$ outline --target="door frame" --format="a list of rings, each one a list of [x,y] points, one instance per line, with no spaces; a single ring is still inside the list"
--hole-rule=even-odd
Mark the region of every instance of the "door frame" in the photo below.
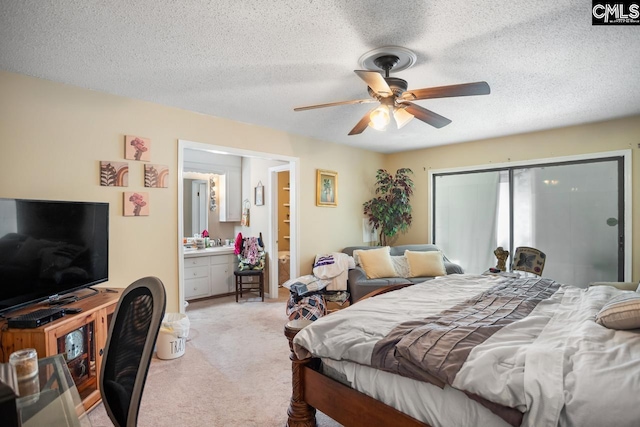
[[[272,237],[270,244],[271,261],[276,262],[270,262],[270,267],[269,282],[269,293],[278,296],[279,266],[278,254],[279,244],[275,242],[280,239],[276,233],[278,229],[278,172],[288,171],[291,177],[291,169],[290,165],[286,164],[281,166],[269,167],[268,189],[270,192],[268,195],[271,205],[269,212],[269,230]],[[290,266],[289,277],[292,278],[299,276],[293,266],[298,264],[293,262],[291,252],[291,241],[290,244]],[[294,227],[290,224],[290,240],[293,239],[293,233]],[[290,179],[290,193],[292,192],[291,185],[291,178]],[[292,198],[290,194],[290,205]]]
[[[184,236],[183,205],[184,149],[192,149],[212,152],[217,154],[230,155],[288,162],[288,165],[282,165],[289,167],[290,177],[290,219],[291,223],[290,242],[290,260],[292,277],[297,277],[299,269],[299,250],[300,246],[299,237],[299,206],[300,194],[299,190],[300,174],[300,158],[258,151],[235,148],[179,139],[178,144],[178,171],[177,175],[178,221],[178,233],[177,237],[178,259],[179,301],[180,312],[184,313],[185,309],[184,288],[184,249],[183,240]],[[278,285],[277,280],[272,280],[273,273],[277,275],[278,261],[278,256],[268,256],[268,265],[270,274],[268,298],[278,298]],[[267,192],[267,197],[272,198],[273,186],[269,185]],[[269,211],[269,223],[272,223],[273,207]],[[272,251],[274,238],[270,232],[271,238],[269,245]]]
[[[428,232],[427,241],[433,243],[433,224],[434,210],[433,202],[434,186],[434,175],[465,172],[480,171],[519,167],[532,167],[546,164],[581,161],[615,157],[623,157],[624,171],[622,180],[624,187],[623,191],[624,195],[624,281],[631,281],[632,275],[632,239],[633,235],[632,224],[632,167],[631,163],[632,153],[631,149],[621,150],[548,158],[543,158],[503,163],[498,163],[468,166],[455,168],[433,169],[428,171]]]

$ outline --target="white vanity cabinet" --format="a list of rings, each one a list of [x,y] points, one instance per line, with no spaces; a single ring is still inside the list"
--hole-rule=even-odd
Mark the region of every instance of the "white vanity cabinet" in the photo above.
[[[210,249],[198,250],[186,253],[184,257],[184,296],[186,300],[219,295],[226,295],[234,292],[234,270],[236,257],[233,253],[233,248],[212,248]]]
[[[193,257],[185,258],[184,266],[184,287],[185,299],[191,299],[209,296],[211,292],[209,268],[209,256],[203,256],[201,257]]]
[[[233,260],[237,258],[232,254],[228,255],[218,255],[210,257],[210,272],[211,294],[213,295],[226,294],[235,292],[234,274],[233,273],[235,266]]]

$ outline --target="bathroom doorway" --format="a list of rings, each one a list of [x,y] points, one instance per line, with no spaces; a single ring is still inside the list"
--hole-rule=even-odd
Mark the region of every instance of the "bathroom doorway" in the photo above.
[[[185,151],[196,150],[215,154],[241,157],[245,159],[255,159],[268,161],[281,162],[281,166],[275,166],[288,171],[289,175],[289,240],[289,262],[290,266],[289,275],[294,278],[298,275],[299,243],[298,237],[299,195],[298,187],[299,175],[299,158],[222,146],[218,146],[186,140],[178,140],[178,181],[183,183],[184,173]],[[268,298],[278,298],[278,280],[279,264],[277,238],[276,234],[277,228],[272,225],[278,218],[277,206],[273,200],[277,200],[277,180],[272,182],[273,173],[269,167],[269,184],[265,190],[264,199],[270,201],[270,205],[267,211],[268,217],[265,227],[268,223],[268,232],[263,234],[268,255],[269,286],[266,290]],[[178,212],[179,294],[181,311],[184,311],[184,256],[183,239],[185,235],[184,216],[184,185],[178,185]],[[253,201],[253,195],[243,194],[242,198],[248,198]]]
[[[272,219],[271,223],[272,235],[276,237],[274,242],[275,246],[272,253],[277,256],[277,270],[271,274],[270,280],[277,280],[278,287],[288,280],[292,277],[297,277],[292,273],[291,264],[291,237],[292,233],[291,212],[291,178],[289,164],[277,167],[273,167],[269,169],[269,186],[274,189],[271,202],[272,207]]]

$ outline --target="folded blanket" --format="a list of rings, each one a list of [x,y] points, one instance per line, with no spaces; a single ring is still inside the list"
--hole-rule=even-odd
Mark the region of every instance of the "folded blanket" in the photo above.
[[[327,287],[328,290],[347,290],[347,281],[349,268],[354,268],[353,258],[346,254],[334,252],[329,254],[317,255],[315,261],[313,269],[313,274],[320,279],[330,280],[330,283]]]
[[[312,293],[325,289],[332,281],[320,279],[312,275],[306,275],[297,278],[291,279],[283,283],[283,286],[291,291],[292,295],[299,300],[300,298]]]

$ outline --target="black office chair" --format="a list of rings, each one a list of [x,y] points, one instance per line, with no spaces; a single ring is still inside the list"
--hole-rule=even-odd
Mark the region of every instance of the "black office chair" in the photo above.
[[[140,402],[149,367],[160,326],[165,311],[166,297],[164,286],[157,277],[145,277],[134,282],[126,288],[117,305],[110,326],[103,359],[100,380],[101,395],[107,414],[116,427],[127,427],[136,426]]]

